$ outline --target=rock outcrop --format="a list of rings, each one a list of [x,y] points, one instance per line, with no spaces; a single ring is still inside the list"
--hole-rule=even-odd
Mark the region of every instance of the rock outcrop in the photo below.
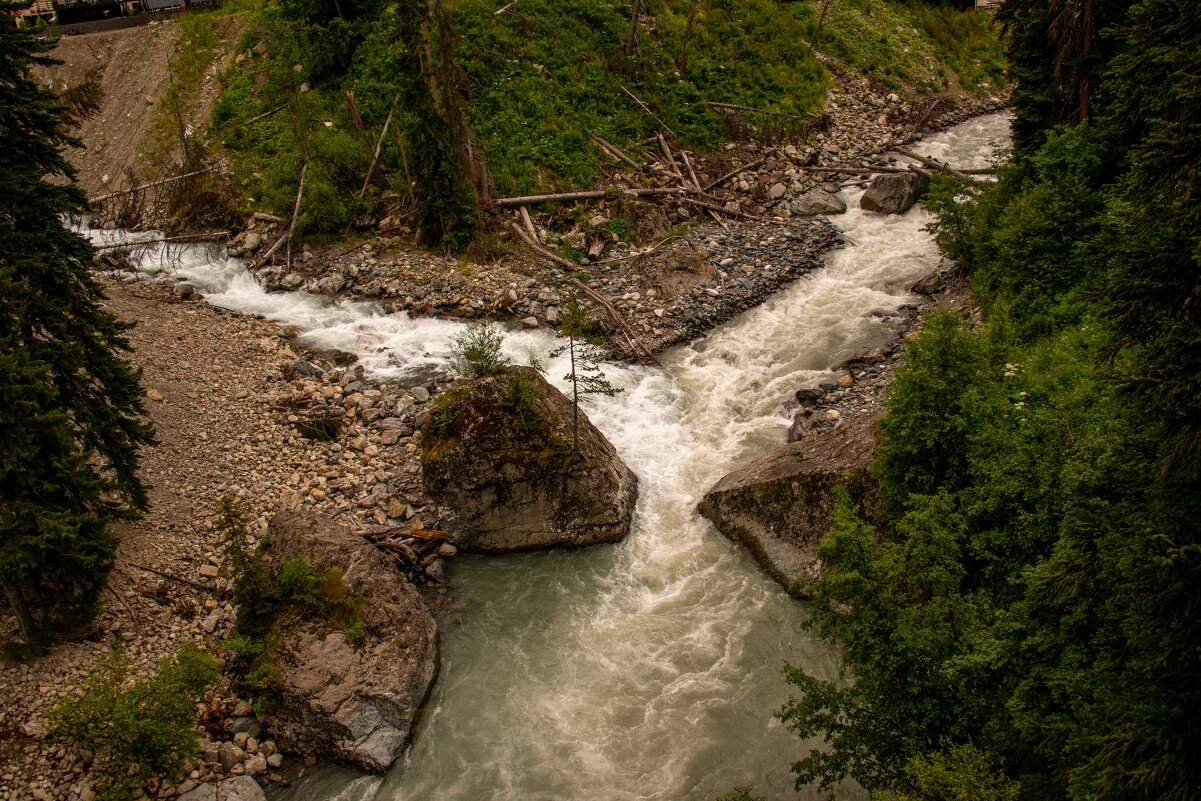
[[[637,496],[637,480],[608,442],[580,410],[578,448],[573,448],[573,404],[531,368],[515,367],[500,375],[459,382],[438,397],[422,433],[422,472],[426,493],[455,512],[458,523],[450,529],[455,545],[464,550],[496,553],[555,546],[576,547],[618,541],[628,533]]]
[[[912,171],[907,173],[882,174],[876,177],[862,197],[860,203],[862,209],[885,214],[900,214],[908,211],[929,188],[929,177],[923,172]]]
[[[344,627],[315,615],[287,614],[274,647],[273,660],[278,672],[278,704],[261,719],[286,751],[345,760],[374,773],[384,773],[406,749],[420,708],[437,674],[437,627],[416,589],[397,574],[389,560],[358,535],[321,516],[308,512],[282,511],[272,520],[263,552],[264,564],[271,576],[277,576],[283,564],[302,556],[316,573],[339,569],[344,592],[356,599],[355,610],[366,629],[365,639],[355,644],[349,641]]]
[[[868,472],[875,445],[875,418],[866,418],[826,431],[817,432],[802,441],[787,444],[723,477],[704,497],[698,508],[724,535],[746,546],[770,575],[800,598],[807,594],[807,586],[819,576],[821,565],[815,549],[830,527],[834,488],[841,485],[866,509],[875,502],[876,484]]]

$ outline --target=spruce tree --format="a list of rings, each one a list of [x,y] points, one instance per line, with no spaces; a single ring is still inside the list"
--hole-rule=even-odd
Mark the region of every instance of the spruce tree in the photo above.
[[[87,271],[94,251],[86,239],[64,227],[65,216],[86,210],[86,202],[60,149],[73,141],[65,126],[62,106],[29,78],[30,65],[55,63],[44,55],[49,45],[14,27],[8,14],[0,14],[0,171],[0,583],[27,639],[48,623],[68,621],[87,611],[102,584],[116,545],[105,524],[114,517],[132,515],[146,507],[146,494],[135,472],[138,445],[151,442],[152,432],[142,415],[139,373],[118,354],[130,348],[122,333],[129,327],[101,308],[102,290]],[[0,0],[0,12],[10,12],[22,6]],[[40,622],[32,610],[46,610]]]

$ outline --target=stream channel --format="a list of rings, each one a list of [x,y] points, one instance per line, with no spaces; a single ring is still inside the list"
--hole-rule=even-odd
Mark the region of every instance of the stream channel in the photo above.
[[[608,379],[625,390],[614,398],[599,398],[585,410],[640,479],[640,497],[631,535],[618,545],[500,557],[464,556],[452,563],[452,580],[466,609],[441,631],[441,669],[407,757],[382,779],[341,767],[320,768],[277,797],[302,801],[557,801],[713,798],[743,784],[772,799],[817,799],[815,790],[794,791],[790,765],[808,748],[772,716],[790,695],[781,670],[786,660],[827,677],[837,675],[838,651],[800,628],[807,609],[764,575],[747,551],[724,538],[694,510],[703,493],[727,472],[783,443],[789,421],[780,411],[795,390],[833,378],[831,367],[889,337],[880,317],[916,299],[905,288],[937,267],[940,256],[924,228],[930,217],[921,207],[891,218],[859,210],[859,189],[842,194],[851,210],[833,219],[848,245],[830,255],[826,268],[813,272],[694,343],[666,352],[662,368],[606,365]],[[303,292],[264,294],[239,259],[210,259],[205,247],[177,252],[173,275],[198,287],[211,304],[298,327],[304,344],[355,352],[369,375],[398,380],[444,365],[460,323],[382,314],[370,303],[331,302]],[[964,168],[989,166],[997,144],[1008,143],[1008,115],[982,116],[923,140],[914,149]],[[549,332],[509,331],[505,347],[519,363],[555,347]],[[564,365],[551,361],[546,376],[563,388]],[[147,272],[159,270],[161,255],[151,249],[142,262]],[[862,791],[847,785],[838,797],[862,798]],[[94,231],[98,243],[124,234]]]

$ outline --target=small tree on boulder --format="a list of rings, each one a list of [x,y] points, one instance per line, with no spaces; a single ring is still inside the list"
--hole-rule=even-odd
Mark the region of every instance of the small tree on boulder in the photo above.
[[[563,378],[572,384],[573,420],[573,453],[579,453],[579,408],[581,399],[594,395],[611,397],[623,391],[609,382],[599,364],[604,352],[598,345],[601,338],[587,312],[574,295],[570,295],[562,308],[563,312],[560,331],[568,336],[568,343],[552,352],[554,358],[568,352],[570,360],[570,370]]]

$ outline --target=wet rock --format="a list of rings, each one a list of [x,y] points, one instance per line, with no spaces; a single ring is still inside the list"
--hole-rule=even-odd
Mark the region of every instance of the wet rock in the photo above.
[[[794,214],[806,216],[821,214],[841,214],[846,212],[847,208],[846,203],[835,195],[820,189],[815,188],[808,191],[791,202],[790,207]]]
[[[946,284],[947,275],[944,271],[940,270],[932,273],[920,279],[910,287],[910,291],[920,295],[931,296],[940,292]]]
[[[809,584],[821,573],[816,547],[829,528],[834,488],[842,485],[865,510],[875,502],[876,484],[868,470],[875,448],[875,417],[870,417],[826,431],[816,432],[798,442],[789,443],[723,477],[704,497],[698,508],[723,534],[747,547],[771,577],[783,584],[792,595],[807,596]]]
[[[862,197],[860,203],[863,210],[886,214],[900,214],[908,211],[927,190],[929,186],[929,177],[924,173],[911,172],[886,174],[877,176]]]
[[[796,391],[795,396],[796,401],[802,405],[811,405],[822,399],[826,393],[824,389],[818,388],[804,388]]]
[[[415,588],[397,574],[386,557],[356,534],[316,514],[284,511],[271,520],[263,562],[274,576],[287,561],[303,556],[316,572],[339,569],[346,593],[363,598],[359,608],[369,636],[358,648],[348,643],[342,625],[314,616],[280,621],[282,631],[277,654],[279,704],[262,719],[284,750],[306,755],[319,755],[347,761],[375,773],[385,772],[406,749],[418,711],[437,673],[436,626]]]
[[[520,367],[500,375],[457,384],[441,395],[423,431],[422,473],[426,492],[457,514],[457,526],[451,530],[458,548],[468,551],[504,552],[554,546],[581,546],[617,541],[627,536],[637,494],[637,480],[605,438],[580,412],[578,450],[573,450],[573,405],[533,369]]]

